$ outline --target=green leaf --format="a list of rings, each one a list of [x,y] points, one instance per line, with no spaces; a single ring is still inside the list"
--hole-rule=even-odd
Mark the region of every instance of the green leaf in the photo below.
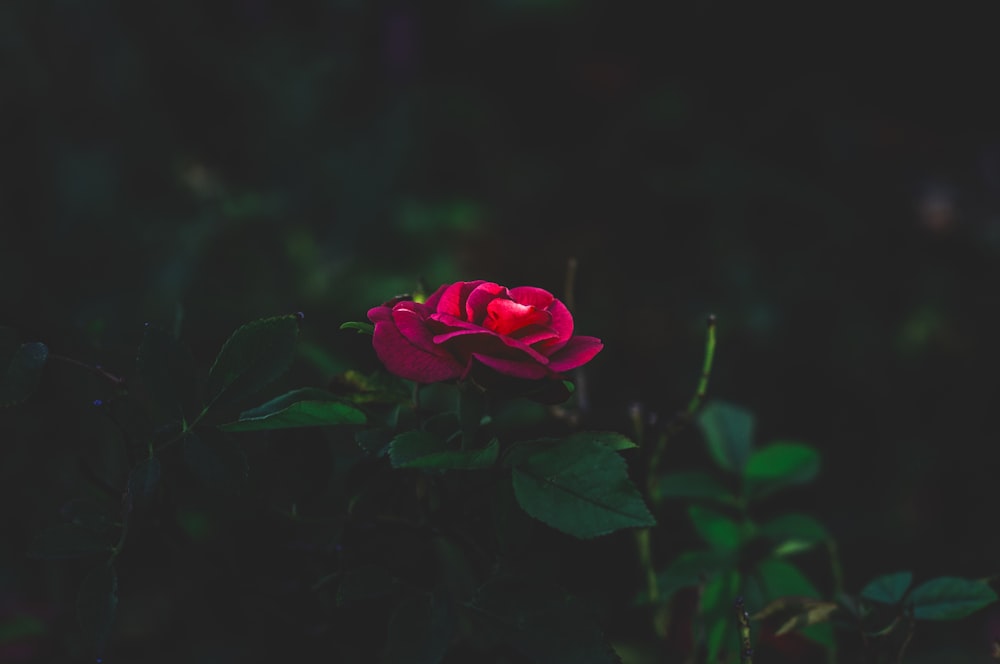
[[[800,596],[814,598],[820,598],[821,594],[812,582],[793,564],[783,559],[775,558],[766,558],[759,563],[756,570],[764,590],[764,598],[768,601],[785,596]]]
[[[0,407],[8,407],[25,401],[37,388],[40,383],[44,367],[48,358],[48,349],[45,344],[38,342],[22,344],[16,348],[0,374]]]
[[[813,447],[799,443],[780,442],[771,444],[753,453],[748,460],[743,471],[744,482],[748,495],[752,497],[760,497],[788,486],[807,483],[815,478],[820,468],[820,458],[818,453]]]
[[[437,664],[443,660],[448,650],[454,627],[454,621],[447,603],[441,598],[427,593],[403,599],[395,609],[390,620],[385,649],[380,660],[380,664]]]
[[[738,643],[734,606],[739,593],[742,577],[738,571],[730,570],[712,577],[704,586],[701,596],[701,613],[704,618],[707,631],[708,662],[721,662],[720,654],[733,651]]]
[[[111,564],[103,564],[89,572],[81,584],[77,597],[77,614],[82,633],[93,649],[94,655],[98,662],[103,660],[114,622],[118,603],[118,582],[116,568]]]
[[[246,457],[242,449],[229,438],[221,435],[209,436],[210,430],[198,434],[188,431],[183,440],[183,458],[195,477],[199,479],[203,485],[221,494],[231,495],[239,493],[248,478],[248,469]]]
[[[900,571],[893,573],[879,576],[869,582],[860,593],[862,597],[877,602],[894,605],[901,601],[912,582],[913,577],[911,571]]]
[[[720,400],[713,400],[706,404],[697,415],[697,424],[704,437],[711,456],[722,469],[732,472],[741,472],[749,457],[753,446],[753,437],[755,421],[753,414],[745,408]]]
[[[699,471],[685,471],[664,475],[656,485],[656,496],[661,499],[673,499],[702,500],[731,505],[736,504],[736,497],[712,475]]]
[[[365,414],[353,406],[339,401],[337,395],[314,388],[301,388],[292,390],[257,407],[243,411],[237,421],[221,425],[217,428],[224,431],[235,432],[253,431],[350,424],[363,424],[367,421]]]
[[[478,589],[471,600],[463,606],[468,609],[470,621],[477,630],[475,641],[490,646],[506,646],[531,661],[548,664],[620,664],[620,660],[608,642],[593,611],[568,593],[540,579],[503,576],[490,579]]]
[[[777,547],[775,553],[779,555],[788,555],[809,549],[822,542],[831,541],[832,537],[824,526],[814,518],[808,515],[799,513],[789,513],[774,518],[758,527],[758,534],[776,543]]]
[[[75,498],[64,504],[60,511],[61,516],[69,522],[76,525],[98,533],[108,532],[120,518],[120,506],[117,512],[109,505],[87,499]]]
[[[657,523],[629,478],[626,461],[615,451],[597,441],[566,440],[555,446],[542,448],[519,461],[513,468],[513,485],[518,502],[528,514],[556,529],[581,539],[586,539],[607,534],[623,528],[653,526]]]
[[[141,382],[149,395],[157,422],[176,420],[190,422],[196,414],[195,398],[197,386],[195,363],[190,351],[170,333],[151,325],[146,327],[137,357],[137,369]]]
[[[394,580],[384,567],[372,564],[368,564],[345,572],[338,588],[336,598],[337,606],[345,606],[354,602],[381,597],[391,594],[395,588]]]
[[[615,451],[620,451],[639,447],[636,443],[622,434],[611,431],[581,431],[569,435],[564,438],[567,444],[576,444],[590,442],[595,442],[608,448]]]
[[[236,330],[225,343],[216,358],[209,372],[207,387],[207,410],[213,406],[238,402],[252,395],[275,380],[287,370],[294,358],[299,329],[299,317],[295,314],[256,320],[246,324]]]
[[[562,438],[548,437],[516,442],[509,447],[503,457],[503,466],[508,467],[513,466],[544,448],[551,448],[561,445],[579,445],[586,446],[592,443],[598,444],[612,451],[619,451],[636,448],[636,444],[625,436],[616,432],[600,431],[582,431],[570,434]]]
[[[658,603],[667,603],[676,592],[684,588],[698,586],[707,582],[709,578],[735,567],[737,561],[735,552],[713,550],[694,550],[681,552],[668,566],[656,574],[658,598]],[[635,603],[642,604],[649,601],[648,591],[642,591],[636,598]]]
[[[65,523],[48,527],[35,535],[27,550],[28,557],[38,559],[58,559],[83,557],[102,553],[107,554],[112,551],[114,542],[107,534],[99,533],[72,523]]]
[[[396,468],[455,469],[479,469],[489,467],[496,463],[499,453],[499,442],[495,438],[485,448],[463,450],[454,448],[442,437],[424,431],[411,431],[396,436],[392,441],[389,448],[389,454],[392,466]]]
[[[929,580],[914,588],[909,595],[907,602],[913,605],[913,618],[927,620],[955,620],[963,618],[997,601],[997,593],[984,581],[953,577],[940,577]]]
[[[135,506],[143,506],[152,495],[161,477],[161,465],[158,457],[150,457],[141,461],[133,468],[128,477],[127,490]]]
[[[698,505],[691,505],[688,509],[688,513],[698,534],[714,549],[731,551],[739,548],[744,541],[743,528],[740,523],[725,514],[713,509]]]
[[[374,324],[363,322],[352,322],[341,323],[340,330],[354,329],[360,334],[374,335]]]

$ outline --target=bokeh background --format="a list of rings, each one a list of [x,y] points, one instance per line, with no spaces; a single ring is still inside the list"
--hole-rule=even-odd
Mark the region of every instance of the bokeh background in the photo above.
[[[484,0],[476,3],[337,0],[138,3],[10,0],[0,4],[0,321],[59,354],[129,373],[145,321],[176,325],[201,362],[209,362],[228,333],[249,319],[303,310],[303,343],[315,383],[344,368],[375,369],[366,340],[338,327],[395,294],[462,278],[537,285],[567,296],[567,263],[576,261],[571,300],[579,332],[604,338],[606,349],[586,370],[586,415],[591,425],[628,430],[630,406],[664,419],[687,403],[699,373],[706,315],[717,315],[719,342],[709,394],[753,409],[761,442],[781,438],[813,443],[823,454],[822,476],[793,499],[825,521],[838,538],[847,587],[857,589],[876,574],[911,568],[918,578],[946,574],[985,576],[1000,572],[996,515],[996,377],[1000,362],[1000,135],[986,19],[949,10],[745,5],[735,9],[716,2],[615,3],[597,0]],[[5,524],[0,543],[0,609],[52,601],[54,566],[22,560],[25,540],[73,491],[74,423],[87,417],[86,405],[66,398],[61,428],[1,446],[0,488]],[[959,630],[930,626],[926,640],[955,638],[984,654],[988,615]],[[678,440],[675,463],[698,463],[697,437]]]

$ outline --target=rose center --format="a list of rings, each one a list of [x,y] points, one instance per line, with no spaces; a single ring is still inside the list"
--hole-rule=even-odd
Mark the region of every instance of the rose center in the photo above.
[[[511,300],[497,298],[487,304],[486,320],[482,323],[485,328],[502,335],[511,335],[518,330],[528,326],[537,325],[547,326],[551,324],[551,315],[547,312],[530,305],[523,305]]]

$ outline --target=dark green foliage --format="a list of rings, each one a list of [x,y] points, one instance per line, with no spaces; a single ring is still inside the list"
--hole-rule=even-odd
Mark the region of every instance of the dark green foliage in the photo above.
[[[299,330],[299,317],[295,314],[253,321],[237,329],[224,344],[209,371],[206,389],[206,410],[243,401],[271,383],[288,369],[294,357]]]
[[[257,407],[243,411],[237,421],[221,425],[220,430],[233,432],[351,424],[364,424],[366,420],[365,414],[356,408],[340,401],[338,397],[332,393],[314,388],[299,388],[275,398]]]
[[[655,520],[649,512],[641,495],[629,480],[626,463],[615,450],[596,440],[568,440],[527,455],[513,465],[513,487],[519,503],[528,514],[553,527],[573,536],[586,539],[608,534],[620,529],[655,525]]]
[[[258,396],[290,370],[299,332],[300,316],[281,316],[249,322],[231,334],[207,372],[200,372],[181,339],[147,325],[138,352],[137,372],[142,390],[128,391],[126,379],[115,379],[114,407],[105,411],[125,445],[126,473],[118,487],[98,485],[109,496],[71,499],[60,511],[67,522],[36,532],[26,552],[36,559],[94,558],[100,561],[85,577],[78,591],[79,623],[87,642],[99,658],[114,650],[119,569],[127,582],[132,569],[121,562],[150,555],[148,537],[190,546],[224,556],[240,584],[261,574],[288,574],[302,567],[313,599],[330,605],[329,629],[352,623],[354,610],[370,622],[351,631],[337,648],[362,646],[386,662],[441,662],[457,647],[490,656],[492,649],[509,650],[540,662],[618,662],[593,615],[552,580],[541,586],[507,570],[502,572],[489,558],[529,555],[534,527],[588,539],[655,523],[630,476],[623,453],[637,446],[627,436],[613,431],[568,431],[565,436],[500,441],[492,412],[521,393],[485,392],[471,384],[426,386],[417,392],[384,375],[343,372],[326,387],[294,387],[269,398]],[[281,536],[306,549],[344,553],[273,563],[264,552],[284,547]],[[242,544],[247,526],[280,540]],[[246,569],[237,561],[247,555],[279,568]],[[300,453],[304,461],[293,474],[283,477],[285,460]],[[370,630],[385,631],[384,649],[362,639]],[[230,421],[218,416],[253,398],[261,405],[245,407]],[[420,409],[402,395],[422,396]],[[267,526],[275,517],[286,522],[280,527]],[[311,515],[299,514],[299,504],[309,507]]]

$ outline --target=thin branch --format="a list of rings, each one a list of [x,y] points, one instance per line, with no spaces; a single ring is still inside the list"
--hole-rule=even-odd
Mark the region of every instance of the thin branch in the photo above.
[[[740,660],[741,664],[752,664],[753,652],[751,636],[751,629],[750,618],[745,606],[743,596],[736,598],[735,606],[737,617],[737,623],[740,639]]]

